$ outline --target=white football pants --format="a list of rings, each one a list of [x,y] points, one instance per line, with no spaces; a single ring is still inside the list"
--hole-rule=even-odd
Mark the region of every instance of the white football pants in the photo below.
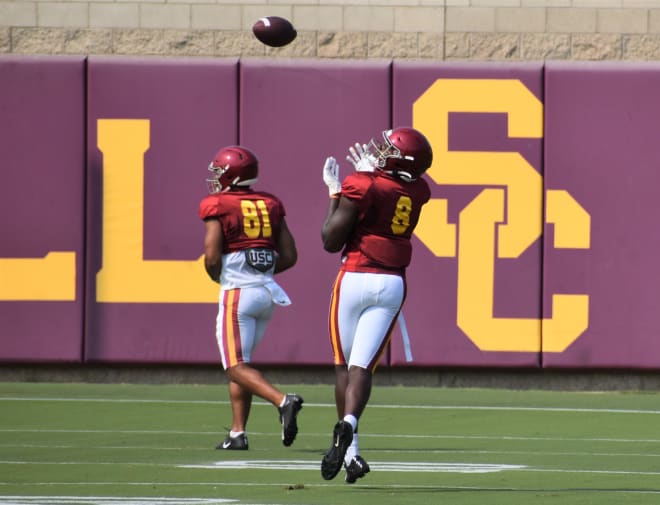
[[[357,366],[374,371],[389,341],[392,330],[405,298],[406,288],[404,279],[397,275],[374,273],[340,272],[333,288],[329,318],[330,337],[334,355],[334,364],[339,365]]]
[[[275,306],[271,293],[265,286],[258,287],[239,288],[220,291],[219,309],[216,324],[216,337],[222,360],[222,364],[225,370],[230,367],[242,362],[249,363],[254,350],[262,338]]]

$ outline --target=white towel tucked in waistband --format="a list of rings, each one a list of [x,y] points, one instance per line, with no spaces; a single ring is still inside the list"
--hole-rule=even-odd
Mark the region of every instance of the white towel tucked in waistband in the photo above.
[[[276,282],[273,280],[265,284],[264,286],[270,293],[274,303],[281,306],[287,306],[292,303],[290,299],[282,287]]]

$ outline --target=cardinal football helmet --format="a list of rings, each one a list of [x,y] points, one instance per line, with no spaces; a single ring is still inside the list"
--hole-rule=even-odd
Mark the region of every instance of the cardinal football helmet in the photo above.
[[[255,183],[258,177],[258,160],[255,154],[248,149],[240,146],[228,146],[219,150],[214,157],[208,168],[214,175],[212,178],[206,180],[209,191],[212,194],[226,191],[235,186],[242,187],[247,187]]]
[[[391,130],[382,131],[383,142],[372,139],[369,145],[370,150],[377,160],[377,166],[382,170],[398,177],[407,182],[414,181],[419,177],[431,166],[433,155],[431,145],[423,134],[417,130],[409,127],[401,127]]]

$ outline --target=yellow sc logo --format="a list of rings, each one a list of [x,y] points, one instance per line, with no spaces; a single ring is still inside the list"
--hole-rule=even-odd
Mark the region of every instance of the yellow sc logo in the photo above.
[[[413,104],[413,125],[427,136],[434,149],[434,161],[427,173],[437,185],[477,185],[486,187],[460,212],[458,223],[448,223],[446,199],[434,199],[424,207],[415,235],[438,257],[456,257],[458,248],[457,324],[478,348],[485,351],[562,352],[587,329],[589,314],[589,297],[585,294],[554,294],[552,298],[552,318],[493,318],[494,258],[517,258],[542,235],[544,201],[546,220],[555,226],[554,248],[588,249],[590,245],[590,216],[566,190],[547,190],[544,198],[542,177],[518,152],[450,151],[448,146],[449,112],[508,113],[508,137],[543,138],[543,104],[518,80],[482,79],[438,79]]]

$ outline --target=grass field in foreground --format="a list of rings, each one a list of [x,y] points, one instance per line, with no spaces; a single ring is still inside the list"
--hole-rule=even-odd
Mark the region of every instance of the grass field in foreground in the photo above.
[[[250,451],[216,451],[213,447],[223,439],[231,418],[226,386],[0,383],[0,504],[148,505],[287,504],[433,505],[438,504],[536,505],[547,504],[660,504],[660,393],[591,393],[395,387],[376,387],[360,425],[361,452],[373,471],[353,485],[345,484],[343,470],[333,481],[324,481],[320,474],[320,458],[329,445],[335,418],[332,386],[282,385],[283,390],[300,393],[306,401],[299,417],[300,434],[290,448],[282,447],[276,409],[256,399],[248,428]]]

